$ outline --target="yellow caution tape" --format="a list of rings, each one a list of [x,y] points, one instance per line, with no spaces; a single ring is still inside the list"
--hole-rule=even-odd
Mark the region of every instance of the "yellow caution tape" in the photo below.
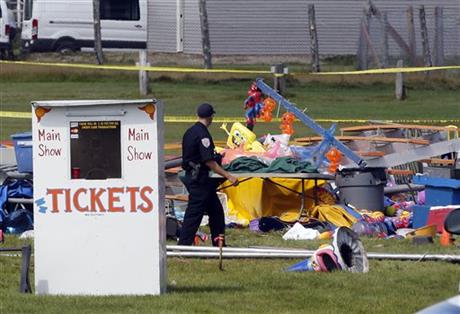
[[[188,68],[175,67],[143,66],[107,65],[83,64],[57,63],[32,62],[28,61],[14,61],[0,60],[0,63],[9,64],[41,66],[48,66],[74,68],[95,69],[130,71],[137,71],[141,70],[153,72],[167,72],[190,73],[226,73],[249,74],[272,74],[276,77],[281,77],[287,75],[283,73],[272,73],[271,71],[255,70],[229,69],[210,69]],[[356,71],[326,72],[314,73],[300,72],[290,74],[292,75],[352,75],[375,74],[408,73],[447,70],[460,70],[460,66],[438,66],[436,67],[411,67],[376,69]]]
[[[0,117],[3,118],[25,118],[30,119],[32,116],[31,112],[16,112],[4,111],[0,111]]]
[[[431,123],[435,124],[454,123],[459,123],[460,119],[416,119],[412,120],[381,120],[382,123],[415,123],[426,124]],[[194,116],[165,116],[164,119],[165,122],[178,123],[187,123],[196,121],[198,119]],[[369,123],[369,119],[320,119],[315,119],[316,122],[331,123]],[[32,116],[30,112],[20,112],[4,111],[0,111],[0,118],[19,118],[30,119]],[[218,118],[214,118],[212,122],[219,123],[245,122],[247,120],[243,117],[220,117]],[[271,122],[280,122],[282,118],[273,118]],[[260,123],[266,123],[262,120],[259,120]],[[295,122],[301,122],[296,120]]]
[[[317,75],[352,75],[373,74],[381,74],[402,73],[406,73],[425,72],[429,71],[448,70],[460,70],[460,66],[440,66],[436,67],[413,67],[395,68],[375,69],[355,71],[330,72],[311,73]]]
[[[12,61],[0,60],[0,63],[23,65],[46,66],[76,68],[93,69],[114,70],[137,71],[141,70],[153,72],[169,72],[192,73],[227,73],[250,74],[270,74],[270,71],[253,70],[223,69],[204,69],[192,68],[170,67],[137,66],[96,65],[92,64],[81,64],[59,63],[28,62],[24,61]]]

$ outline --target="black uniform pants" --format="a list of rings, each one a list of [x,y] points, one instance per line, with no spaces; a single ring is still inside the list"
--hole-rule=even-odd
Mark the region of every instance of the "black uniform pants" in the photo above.
[[[209,223],[213,245],[219,245],[215,240],[220,234],[224,234],[225,230],[225,221],[223,209],[216,192],[216,183],[207,178],[203,179],[203,178],[192,182],[188,176],[184,176],[183,181],[189,193],[189,199],[183,222],[178,244],[181,245],[192,245],[197,231],[202,220],[204,214],[207,213],[209,217]]]

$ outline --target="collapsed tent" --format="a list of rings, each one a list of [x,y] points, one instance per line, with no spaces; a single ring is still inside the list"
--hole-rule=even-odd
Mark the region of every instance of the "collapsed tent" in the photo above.
[[[222,190],[227,196],[228,215],[232,217],[239,223],[243,225],[248,225],[251,220],[268,216],[277,216],[286,221],[296,221],[299,217],[299,209],[301,206],[301,199],[295,195],[292,191],[300,193],[302,189],[300,180],[293,179],[271,178],[270,181],[259,178],[254,178],[244,182],[235,187],[231,186]],[[314,180],[307,180],[304,185],[305,201],[305,207],[310,208],[314,206],[314,193],[313,189],[315,185]],[[326,182],[323,180],[318,180],[318,186],[323,186]]]

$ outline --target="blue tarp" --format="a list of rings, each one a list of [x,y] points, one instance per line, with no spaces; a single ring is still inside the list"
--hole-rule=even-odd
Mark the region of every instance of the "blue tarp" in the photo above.
[[[456,189],[460,189],[460,180],[447,178],[441,178],[425,176],[417,175],[415,176],[414,176],[412,181],[414,184],[418,184],[428,186],[445,188]]]
[[[21,233],[27,230],[33,229],[33,213],[31,208],[23,207],[16,204],[6,202],[10,198],[25,198],[29,199],[33,198],[33,184],[28,180],[7,178],[0,188],[0,229],[8,233]]]

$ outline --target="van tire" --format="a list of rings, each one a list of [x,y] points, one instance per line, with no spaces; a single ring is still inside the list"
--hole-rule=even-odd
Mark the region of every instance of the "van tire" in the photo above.
[[[55,46],[55,51],[60,53],[63,54],[71,53],[75,52],[79,50],[79,48],[77,45],[75,40],[71,39],[62,39],[58,41]]]

